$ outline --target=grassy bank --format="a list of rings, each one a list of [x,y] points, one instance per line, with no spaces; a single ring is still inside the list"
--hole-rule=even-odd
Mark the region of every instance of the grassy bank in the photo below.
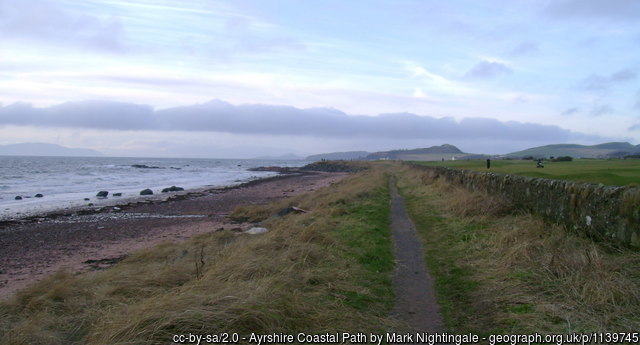
[[[545,168],[536,168],[536,161],[512,160],[491,160],[491,169],[486,169],[486,160],[451,161],[437,162],[416,162],[414,163],[435,166],[442,166],[481,171],[487,171],[514,174],[518,175],[566,180],[599,184],[624,186],[629,185],[637,186],[640,182],[640,160],[635,159],[621,160],[576,159],[570,162],[553,162],[545,161]]]
[[[431,177],[428,173],[405,166],[398,170],[399,177],[398,184],[406,199],[408,211],[415,222],[425,248],[428,266],[436,281],[437,291],[449,331],[459,333],[470,331],[480,334],[507,332],[512,333],[542,332],[553,333],[607,331],[637,331],[640,327],[640,253],[609,248],[552,225],[546,224],[530,214],[516,214],[508,201],[477,193],[471,193]]]
[[[261,235],[238,235],[228,230],[203,234],[181,244],[166,244],[136,253],[107,270],[77,275],[60,272],[17,294],[14,299],[0,303],[0,333],[5,344],[171,344],[173,334],[215,334],[233,332],[245,337],[252,333],[318,333],[343,331],[378,332],[400,326],[385,318],[394,302],[390,275],[393,267],[389,225],[389,201],[386,177],[381,169],[375,168],[354,175],[333,186],[272,204],[242,207],[233,212],[234,217],[259,221],[271,231]],[[279,210],[294,205],[311,212],[273,217]]]

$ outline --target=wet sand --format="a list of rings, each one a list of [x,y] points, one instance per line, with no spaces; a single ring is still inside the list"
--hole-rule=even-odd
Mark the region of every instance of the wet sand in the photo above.
[[[116,206],[106,207],[98,211],[77,209],[64,211],[60,214],[29,218],[22,221],[0,223],[0,299],[7,298],[17,291],[63,268],[76,273],[107,266],[130,252],[165,242],[179,242],[199,234],[223,228],[228,229],[236,228],[241,225],[231,223],[227,216],[237,205],[260,204],[313,191],[341,180],[348,173],[303,173],[301,174],[283,175],[247,183],[238,187],[190,191],[174,195],[167,200],[158,199],[142,201]]]

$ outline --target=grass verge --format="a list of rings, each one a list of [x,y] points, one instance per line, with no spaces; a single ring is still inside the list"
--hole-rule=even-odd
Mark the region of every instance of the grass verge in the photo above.
[[[426,252],[426,261],[436,282],[437,293],[449,331],[457,333],[471,332],[482,334],[543,332],[548,333],[636,331],[640,326],[640,253],[628,250],[613,249],[556,226],[548,224],[529,214],[515,213],[507,201],[484,194],[472,193],[431,177],[429,173],[404,166],[398,170],[399,177],[398,184],[407,204],[408,211],[415,223]]]
[[[393,304],[391,274],[393,263],[389,224],[389,200],[386,177],[379,167],[349,177],[341,182],[313,193],[269,204],[238,208],[233,215],[246,219],[261,220],[270,231],[261,235],[238,235],[228,231],[207,233],[180,244],[165,244],[133,254],[107,270],[86,274],[59,272],[20,292],[12,300],[0,302],[0,331],[6,344],[171,344],[173,334],[217,334],[230,331],[247,338],[251,333],[321,334],[327,332],[381,332],[398,326],[386,317]],[[306,209],[308,213],[271,217],[284,207],[293,205]]]

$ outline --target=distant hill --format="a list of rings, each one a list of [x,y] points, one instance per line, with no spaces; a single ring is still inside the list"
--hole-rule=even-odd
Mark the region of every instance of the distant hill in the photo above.
[[[403,150],[395,150],[378,152],[367,155],[364,159],[371,160],[387,159],[392,160],[433,160],[450,159],[454,157],[459,157],[467,155],[455,146],[448,144],[444,144],[439,146],[434,146],[427,148],[423,148]]]
[[[569,156],[579,158],[602,158],[623,157],[632,154],[636,154],[640,152],[640,145],[635,146],[627,142],[611,142],[596,145],[560,144],[549,145],[531,148],[521,151],[510,153],[504,156],[511,157],[524,157],[531,156],[536,158],[540,158],[564,156]]]
[[[640,145],[636,146],[633,145],[627,142],[608,142],[610,143],[606,143],[595,145],[593,145],[593,147],[601,149],[609,149],[618,151],[631,150],[636,150],[640,148]]]
[[[4,155],[41,156],[85,156],[89,157],[96,156],[104,156],[101,152],[90,149],[74,148],[70,148],[54,144],[42,143],[21,143],[19,144],[0,145],[0,155]]]
[[[310,161],[319,161],[323,159],[326,160],[358,160],[363,158],[370,154],[370,152],[364,151],[350,151],[346,152],[340,152],[326,153],[309,156],[305,158]]]

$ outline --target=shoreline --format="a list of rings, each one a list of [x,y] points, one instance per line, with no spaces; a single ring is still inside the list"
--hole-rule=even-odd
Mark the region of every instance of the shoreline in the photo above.
[[[197,190],[237,185],[253,180],[277,175],[280,171],[254,169],[265,165],[278,164],[295,169],[306,162],[300,161],[272,161],[229,159],[153,158],[89,157],[29,157],[16,157],[14,159],[1,156],[3,182],[0,185],[0,221],[21,219],[59,213],[61,209],[96,208],[103,206],[114,206],[144,199],[149,196],[139,195],[142,190],[150,189],[155,195],[165,195],[161,191],[171,186],[178,186],[188,190]],[[108,191],[108,198],[101,198],[96,195],[100,191]]]
[[[315,172],[303,171],[296,169],[285,169],[283,170],[258,170],[261,171],[271,171],[279,173],[274,176],[261,177],[248,181],[230,185],[213,186],[212,185],[186,189],[183,191],[162,193],[146,196],[140,195],[120,198],[118,197],[112,197],[108,199],[106,203],[99,205],[92,205],[64,206],[57,209],[45,211],[32,211],[13,217],[0,217],[0,230],[7,226],[43,221],[76,215],[86,215],[103,213],[116,208],[123,210],[137,205],[169,202],[186,198],[203,193],[209,193],[230,190],[267,182],[281,178],[298,175],[312,174]]]
[[[73,272],[83,272],[107,267],[131,252],[166,242],[184,241],[198,234],[222,229],[234,231],[251,224],[234,224],[226,217],[234,208],[241,205],[265,203],[309,192],[336,182],[349,175],[342,173],[296,171],[291,173],[262,178],[231,186],[188,190],[180,194],[175,193],[153,200],[146,199],[117,206],[101,207],[97,209],[66,209],[54,214],[28,217],[20,220],[0,222],[0,246],[4,249],[0,254],[0,299],[8,298],[17,291],[63,268]]]

